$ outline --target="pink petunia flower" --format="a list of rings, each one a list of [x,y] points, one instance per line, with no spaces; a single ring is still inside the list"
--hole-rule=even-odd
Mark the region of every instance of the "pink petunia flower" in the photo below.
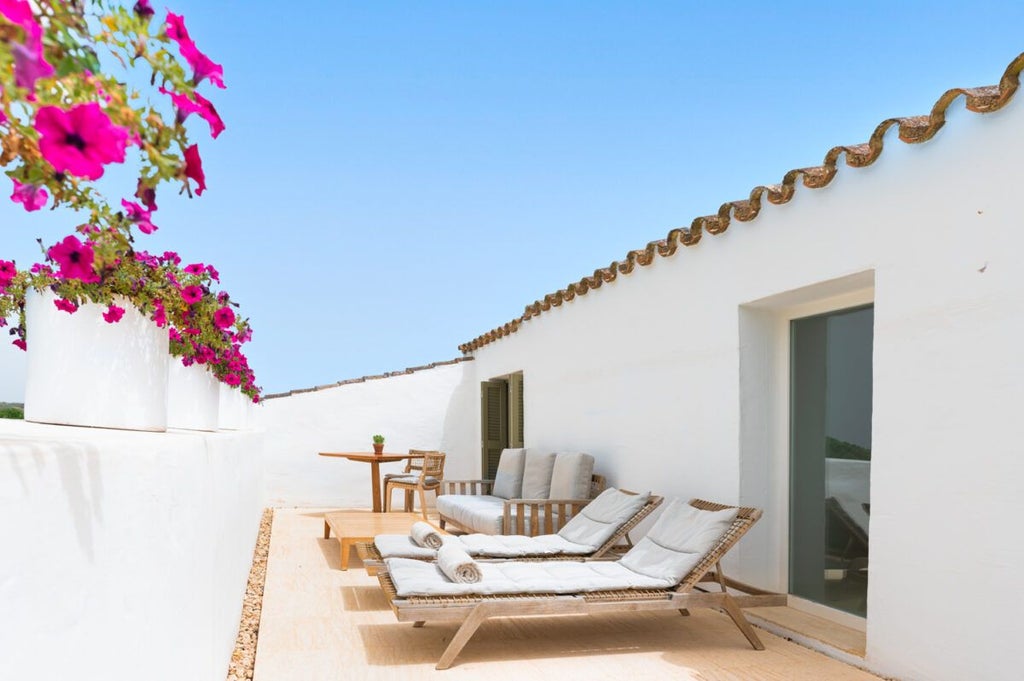
[[[166,23],[166,31],[168,38],[177,42],[192,41],[185,26],[183,16],[168,12]]]
[[[26,211],[30,212],[38,210],[44,206],[48,199],[48,194],[46,190],[38,185],[24,184],[13,178],[14,190],[11,196],[11,200],[16,203],[21,203]]]
[[[215,63],[206,55],[199,50],[189,35],[184,23],[184,17],[168,12],[166,31],[168,38],[178,43],[181,54],[192,67],[194,72],[193,83],[197,85],[207,78],[215,85],[222,89],[226,88],[223,79],[223,67]]]
[[[201,287],[196,285],[191,285],[185,287],[182,291],[182,300],[190,305],[197,303],[203,298],[203,291]]]
[[[78,279],[87,283],[100,280],[93,269],[94,254],[91,244],[80,242],[75,236],[71,235],[48,249],[47,256],[58,263],[60,270],[58,276],[65,279]]]
[[[145,184],[141,178],[138,181],[135,195],[149,211],[157,211],[157,205],[155,201],[155,189]]]
[[[113,124],[96,102],[77,105],[66,111],[54,106],[42,106],[37,113],[35,128],[40,132],[39,148],[42,155],[58,172],[65,172],[88,179],[94,180],[102,177],[106,163],[124,163],[128,135],[125,129]]]
[[[31,39],[25,44],[12,44],[11,51],[14,58],[15,82],[17,86],[25,88],[29,91],[29,98],[33,99],[37,79],[51,77],[55,72],[54,67],[47,62],[43,54],[43,47],[41,39]]]
[[[78,305],[71,301],[58,298],[53,301],[57,309],[72,314],[78,310]]]
[[[207,265],[206,269],[210,276],[214,281],[219,282],[219,273],[217,269],[212,265]],[[218,300],[221,298],[218,296]]]
[[[136,15],[143,19],[149,19],[155,14],[155,10],[151,6],[148,0],[139,0],[134,4],[133,10]]]
[[[230,386],[238,386],[241,382],[241,378],[237,374],[233,373],[229,373],[224,376],[223,381]]]
[[[180,333],[177,329],[173,327],[169,327],[168,332],[170,340],[176,342],[182,342],[183,339]]]
[[[39,26],[32,12],[31,6],[27,0],[0,0],[0,15],[4,16],[10,22],[23,28],[28,32],[33,25]]]
[[[159,228],[151,222],[151,211],[145,209],[139,204],[122,199],[121,204],[127,212],[127,219],[138,227],[140,231],[146,234],[151,234]]]
[[[166,262],[176,265],[180,264],[181,260],[180,256],[176,252],[170,251],[165,251],[162,256],[161,259]]]
[[[116,323],[121,320],[125,312],[124,308],[111,304],[103,314],[102,317],[108,323]]]
[[[0,286],[6,286],[13,280],[17,273],[16,264],[12,261],[0,260]]]
[[[184,269],[185,273],[192,275],[200,276],[206,273],[205,266],[201,263],[195,263],[187,265]]]
[[[136,261],[153,268],[158,267],[160,263],[158,258],[150,254],[146,251],[135,251],[135,257]]]
[[[186,178],[194,180],[197,184],[196,193],[200,197],[206,188],[205,175],[202,166],[202,160],[199,154],[197,145],[193,144],[186,149],[184,154],[185,162],[184,174]]]
[[[213,320],[215,325],[216,326],[221,329],[228,329],[235,321],[235,313],[228,307],[222,307],[215,312]]]
[[[23,351],[27,351],[27,346],[25,340],[18,338],[20,339],[13,340],[11,344],[19,348]]]
[[[167,90],[162,87],[158,91],[169,96],[177,110],[176,119],[178,123],[184,122],[190,114],[196,113],[209,124],[211,136],[216,139],[226,126],[211,102],[197,92],[193,92],[193,98]]]
[[[193,327],[186,327],[182,332],[188,335],[197,336],[201,335],[201,330],[197,328]]]
[[[158,299],[154,301],[154,311],[151,317],[158,327],[162,328],[167,324],[166,311],[164,306],[161,300]]]

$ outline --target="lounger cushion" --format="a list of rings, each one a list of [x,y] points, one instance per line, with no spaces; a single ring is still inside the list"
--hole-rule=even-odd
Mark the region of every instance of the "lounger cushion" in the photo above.
[[[551,481],[548,499],[589,499],[591,492],[591,482],[594,465],[594,457],[584,453],[561,452],[556,455],[551,475]]]
[[[374,544],[382,557],[401,557],[427,559],[432,559],[436,557],[437,551],[426,547],[420,546],[407,534],[381,534],[374,537]],[[443,545],[450,543],[462,546],[457,536],[445,534],[441,536]]]
[[[598,561],[478,562],[483,577],[480,582],[473,584],[454,583],[445,578],[435,563],[399,558],[389,558],[385,562],[399,597],[480,594],[508,594],[575,593],[627,589],[661,589],[671,587],[673,583],[636,573],[614,561]]]
[[[556,457],[556,453],[548,453],[540,450],[526,449],[522,488],[522,499],[548,499],[551,487],[552,473]]]
[[[437,498],[436,507],[440,514],[452,520],[470,531],[488,534],[500,534],[502,530],[503,519],[504,499],[489,495],[476,495],[442,494]]]
[[[648,500],[650,493],[628,494],[614,488],[608,488],[586,506],[565,525],[558,533],[564,539],[574,543],[590,546],[594,551],[611,538],[621,525],[638,512]]]
[[[682,580],[718,542],[735,519],[738,511],[734,508],[717,511],[700,510],[682,501],[676,500],[670,503],[648,534],[635,545],[619,562],[626,567],[642,575],[669,580],[674,584]]]
[[[526,449],[504,449],[501,454],[492,491],[493,496],[505,499],[512,499],[521,497]]]
[[[557,535],[542,535],[535,537],[520,535],[490,535],[474,533],[460,536],[452,535],[442,535],[442,540],[445,545],[452,544],[459,546],[470,555],[479,558],[510,558],[540,556],[569,555],[585,556],[593,552],[593,547],[571,542]],[[396,557],[431,559],[436,556],[436,551],[417,545],[408,535],[398,534],[381,534],[374,538],[375,546],[383,558]]]

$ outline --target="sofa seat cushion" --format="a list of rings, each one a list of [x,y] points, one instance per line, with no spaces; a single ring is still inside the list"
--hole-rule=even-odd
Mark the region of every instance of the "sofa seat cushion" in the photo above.
[[[468,530],[488,534],[501,534],[503,526],[504,499],[489,495],[476,495],[442,494],[437,499],[436,507],[438,512]]]

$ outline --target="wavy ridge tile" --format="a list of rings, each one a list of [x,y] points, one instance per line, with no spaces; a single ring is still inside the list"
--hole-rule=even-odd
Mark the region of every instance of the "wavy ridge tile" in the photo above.
[[[733,221],[750,222],[759,215],[764,197],[773,205],[783,205],[795,196],[798,180],[806,189],[818,189],[828,186],[837,174],[840,158],[850,168],[864,168],[875,162],[883,152],[883,137],[894,126],[898,126],[899,141],[909,144],[918,144],[932,139],[945,123],[947,110],[954,100],[964,95],[967,110],[981,114],[998,111],[1010,101],[1019,89],[1021,72],[1024,68],[1024,52],[1009,63],[997,85],[947,90],[938,100],[927,115],[885,119],[877,125],[866,143],[835,146],[827,152],[820,166],[789,170],[779,184],[754,186],[747,199],[724,202],[716,214],[694,218],[688,228],[674,228],[662,239],[648,243],[645,248],[629,251],[622,261],[614,261],[607,267],[598,269],[592,274],[527,306],[522,316],[459,346],[459,350],[466,355],[488,344],[518,331],[521,323],[618,279],[619,275],[629,275],[639,266],[647,266],[654,262],[656,256],[666,258],[676,254],[680,246],[691,247],[699,243],[705,233],[716,235],[724,233]]]

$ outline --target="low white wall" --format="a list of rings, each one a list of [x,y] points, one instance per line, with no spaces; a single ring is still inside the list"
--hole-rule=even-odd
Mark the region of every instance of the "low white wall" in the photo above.
[[[438,449],[447,453],[445,474],[447,478],[468,477],[479,472],[479,445],[467,448],[463,430],[477,428],[478,418],[466,418],[465,413],[479,410],[479,389],[474,382],[471,362],[459,362],[386,378],[349,384],[265,400],[255,417],[266,433],[266,500],[270,506],[369,508],[371,503],[370,465],[317,455],[321,452],[372,452],[371,435],[378,433],[386,435],[385,452],[405,453],[410,449]],[[404,462],[381,464],[384,472],[401,472]]]
[[[875,303],[870,576],[867,627],[867,661],[898,679],[1016,679],[1020,675],[1014,638],[1024,585],[1024,554],[1015,520],[1024,514],[1024,457],[1019,456],[1017,413],[1024,402],[1024,366],[1019,344],[1024,335],[1024,244],[1019,201],[1024,139],[1024,102],[1020,94],[1002,111],[978,116],[955,104],[945,127],[929,142],[911,147],[897,141],[895,128],[886,136],[884,153],[874,165],[860,169],[842,167],[832,185],[816,191],[799,186],[792,203],[775,207],[765,200],[760,217],[749,223],[734,222],[723,236],[705,235],[701,243],[522,323],[518,332],[473,352],[479,380],[522,370],[525,388],[525,445],[588,451],[612,484],[684,498],[697,496],[764,507],[766,516],[738,546],[728,565],[742,580],[787,591],[788,459],[788,319],[832,299]],[[478,447],[480,410],[471,407],[463,416],[476,424],[450,435]]]
[[[261,511],[261,434],[250,432],[204,434],[183,432],[148,433],[41,425],[0,420],[0,642],[0,679],[123,679],[224,681],[233,649]]]

